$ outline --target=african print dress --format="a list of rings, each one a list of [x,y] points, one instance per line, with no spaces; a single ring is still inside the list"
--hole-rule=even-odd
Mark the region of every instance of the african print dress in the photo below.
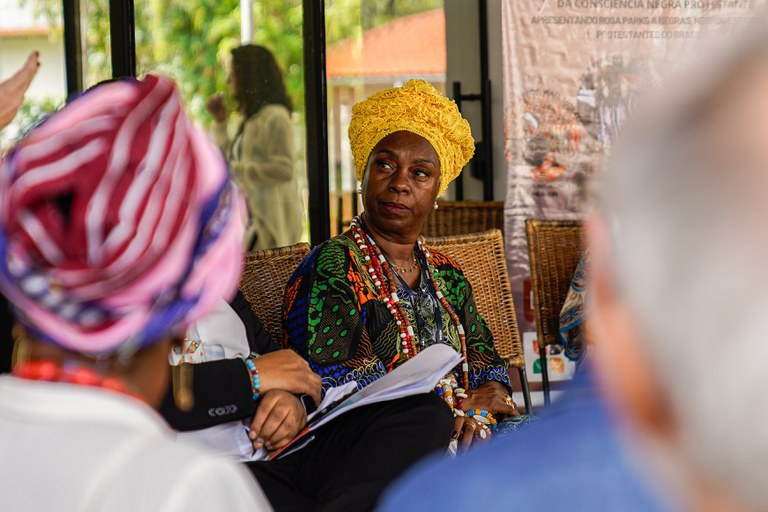
[[[361,389],[406,360],[400,352],[400,332],[395,320],[377,295],[372,280],[364,269],[364,256],[350,237],[344,234],[327,241],[314,249],[301,263],[288,282],[283,313],[284,344],[298,352],[322,378],[323,391],[355,379]],[[477,312],[469,282],[455,262],[435,251],[431,251],[443,294],[454,308],[465,330],[469,368],[470,390],[490,381],[499,381],[509,388],[509,379],[503,362],[495,351],[492,337],[487,325]],[[435,343],[447,343],[460,352],[460,339],[458,331],[447,312],[428,291],[422,270],[422,280],[415,290],[408,290],[401,300],[410,324],[417,330],[420,348]]]

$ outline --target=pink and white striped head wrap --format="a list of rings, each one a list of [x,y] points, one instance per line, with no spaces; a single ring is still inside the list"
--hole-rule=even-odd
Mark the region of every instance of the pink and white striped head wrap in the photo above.
[[[244,202],[229,177],[226,164],[218,150],[186,118],[176,88],[171,80],[148,75],[144,81],[131,80],[101,85],[72,102],[27,135],[0,166],[0,289],[14,305],[19,319],[36,337],[74,351],[91,355],[130,354],[163,338],[208,312],[219,299],[233,296],[242,270],[242,235],[246,216]]]

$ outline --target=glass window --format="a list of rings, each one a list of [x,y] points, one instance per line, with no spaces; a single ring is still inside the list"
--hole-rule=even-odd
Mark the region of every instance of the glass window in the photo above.
[[[112,77],[110,30],[109,7],[109,0],[80,0],[81,20],[85,24],[80,26],[84,36],[82,40],[83,44],[83,70],[84,74],[83,85],[85,89]]]
[[[135,0],[137,74],[156,73],[172,77],[178,84],[192,118],[209,132],[229,161],[235,177],[248,197],[250,214],[247,248],[277,247],[308,240],[308,223],[306,215],[307,186],[304,152],[305,131],[303,69],[302,0],[241,0],[166,2]]]

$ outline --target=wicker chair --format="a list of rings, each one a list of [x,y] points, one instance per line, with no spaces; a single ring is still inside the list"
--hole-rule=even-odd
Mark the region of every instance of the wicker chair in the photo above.
[[[306,243],[299,243],[295,245],[273,249],[258,250],[247,253],[243,274],[239,288],[250,304],[254,312],[274,340],[280,343],[282,339],[282,307],[285,289],[288,280],[301,261],[310,251],[310,246]]]
[[[507,270],[503,236],[500,230],[494,229],[485,232],[445,237],[425,238],[424,243],[456,261],[463,270],[471,285],[478,310],[493,334],[497,351],[507,364],[518,369],[527,413],[532,411],[524,357]]]
[[[421,234],[426,237],[449,236],[480,232],[492,229],[500,229],[503,233],[504,217],[503,202],[499,201],[438,201],[439,208],[430,213],[426,220]]]
[[[537,330],[537,339],[542,372],[542,381],[545,405],[550,403],[550,390],[545,346],[559,343],[560,313],[576,268],[582,255],[582,225],[580,221],[553,221],[533,219],[526,219],[526,234],[528,243],[531,281]]]

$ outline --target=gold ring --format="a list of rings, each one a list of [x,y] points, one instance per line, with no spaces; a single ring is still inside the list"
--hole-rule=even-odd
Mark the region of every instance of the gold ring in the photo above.
[[[508,395],[504,398],[504,402],[508,405],[514,408],[516,406],[511,396],[509,395]]]
[[[476,422],[472,421],[467,421],[466,424],[465,428],[469,428],[473,431],[477,429],[477,425]]]

